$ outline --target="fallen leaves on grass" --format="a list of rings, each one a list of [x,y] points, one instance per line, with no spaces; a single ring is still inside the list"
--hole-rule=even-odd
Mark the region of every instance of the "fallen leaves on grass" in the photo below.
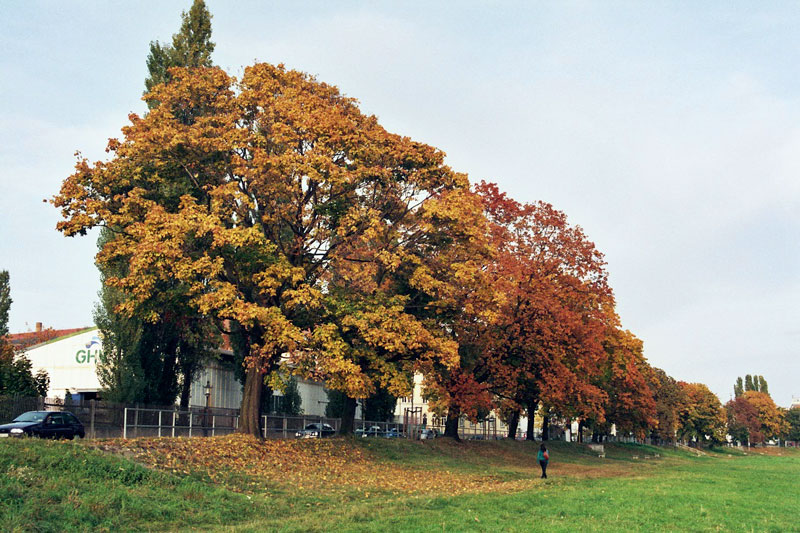
[[[347,439],[269,440],[263,441],[247,435],[234,434],[226,436],[207,438],[165,438],[111,439],[95,441],[92,447],[129,457],[148,466],[183,475],[200,472],[214,481],[244,492],[260,491],[265,489],[311,491],[355,491],[365,498],[381,493],[456,494],[469,492],[512,491],[528,488],[538,482],[537,464],[518,464],[513,467],[523,475],[511,480],[498,475],[469,471],[453,471],[432,466],[403,465],[381,459]],[[448,450],[448,444],[442,443],[443,451],[462,455],[461,446]],[[566,464],[565,469],[574,470],[572,466]]]

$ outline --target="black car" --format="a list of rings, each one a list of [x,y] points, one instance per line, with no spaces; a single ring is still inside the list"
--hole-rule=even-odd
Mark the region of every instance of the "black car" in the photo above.
[[[60,438],[73,439],[76,435],[82,438],[85,436],[85,428],[73,413],[65,412],[41,411],[30,411],[20,415],[11,422],[0,426],[0,438],[11,437],[34,436],[45,438]]]
[[[316,438],[329,437],[335,434],[335,429],[330,425],[323,423],[313,423],[306,425],[304,429],[296,432],[296,437],[301,438]]]

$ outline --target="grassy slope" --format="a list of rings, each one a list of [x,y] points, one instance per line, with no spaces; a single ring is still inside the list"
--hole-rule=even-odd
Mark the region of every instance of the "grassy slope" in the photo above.
[[[34,440],[7,439],[0,443],[0,520],[3,531],[113,531],[151,528],[158,530],[182,527],[189,524],[224,524],[254,515],[249,513],[250,506],[246,496],[206,484],[191,477],[180,477],[151,470],[126,459],[99,453],[79,444]]]
[[[32,441],[0,441],[0,518],[4,529],[24,531],[105,530],[333,531],[563,531],[570,530],[601,531],[646,530],[677,531],[800,531],[800,505],[796,485],[800,469],[800,454],[787,452],[780,456],[709,454],[698,458],[687,452],[636,446],[609,446],[604,460],[580,446],[552,442],[551,480],[539,481],[533,444],[509,442],[457,444],[444,440],[431,443],[365,439],[263,444],[233,439],[106,441],[98,447],[127,455],[158,468],[147,468],[132,461],[79,444]],[[319,455],[345,453],[347,459],[328,469]],[[389,482],[389,478],[405,478],[400,482]]]

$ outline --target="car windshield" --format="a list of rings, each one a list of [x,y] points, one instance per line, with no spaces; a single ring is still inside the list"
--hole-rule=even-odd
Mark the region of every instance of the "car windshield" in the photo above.
[[[38,412],[26,412],[14,419],[14,422],[40,422],[44,420],[46,413]]]

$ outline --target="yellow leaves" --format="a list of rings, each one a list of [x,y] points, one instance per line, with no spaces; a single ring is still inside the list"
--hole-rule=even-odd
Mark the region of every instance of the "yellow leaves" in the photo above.
[[[287,352],[297,372],[327,379],[334,385],[362,397],[383,382],[399,392],[409,385],[403,378],[421,360],[430,368],[457,365],[458,353],[451,324],[428,318],[436,310],[484,315],[490,307],[479,287],[487,285],[480,274],[487,252],[480,204],[468,190],[467,177],[444,166],[444,154],[435,148],[385,131],[373,116],[362,115],[353,99],[342,96],[337,88],[281,66],[259,64],[247,68],[240,82],[218,69],[175,69],[170,84],[156,86],[145,99],[158,104],[142,117],[132,115],[121,139],[108,140],[109,162],[80,161],[54,201],[64,217],[58,228],[70,236],[102,223],[119,230],[97,255],[98,263],[120,265],[125,273],[108,280],[125,293],[124,311],[155,320],[161,297],[214,318],[236,320],[252,338],[248,366],[267,372]],[[407,300],[397,294],[421,293],[420,302],[406,309]],[[338,303],[331,303],[329,296],[338,290],[351,294]]]

